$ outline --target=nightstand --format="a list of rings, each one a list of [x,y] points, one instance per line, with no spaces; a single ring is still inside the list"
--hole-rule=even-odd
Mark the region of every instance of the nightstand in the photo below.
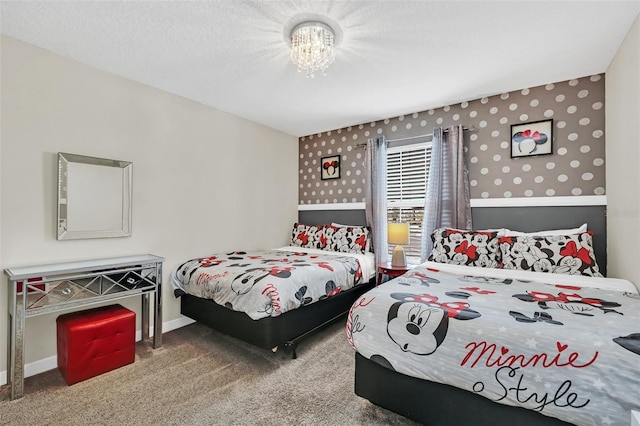
[[[382,284],[383,275],[393,278],[400,276],[404,274],[409,270],[415,267],[415,265],[399,266],[394,266],[389,262],[385,263],[381,263],[377,264],[377,274],[376,285]]]

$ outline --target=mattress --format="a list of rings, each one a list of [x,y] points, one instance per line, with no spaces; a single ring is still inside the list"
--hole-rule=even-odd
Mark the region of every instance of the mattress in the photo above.
[[[188,260],[171,272],[171,280],[175,296],[189,294],[197,297],[209,299],[229,309],[246,313],[253,320],[269,317],[276,317],[286,312],[333,296],[354,286],[368,281],[375,269],[365,259],[369,256],[357,254],[328,252],[319,250],[284,247],[279,249],[247,252],[241,251],[215,254],[205,257]]]
[[[374,278],[376,273],[376,267],[375,256],[373,253],[369,252],[365,254],[352,253],[336,252],[324,250],[308,248],[303,248],[295,246],[286,246],[276,249],[293,252],[298,252],[302,251],[311,254],[320,254],[318,255],[326,254],[340,256],[344,256],[353,257],[359,261],[362,272],[363,280],[368,281]]]
[[[359,354],[385,367],[412,377],[451,385],[477,394],[497,403],[522,407],[578,425],[629,425],[632,410],[640,411],[640,297],[634,285],[624,280],[467,267],[428,262],[366,293],[353,304],[347,323],[347,338]]]

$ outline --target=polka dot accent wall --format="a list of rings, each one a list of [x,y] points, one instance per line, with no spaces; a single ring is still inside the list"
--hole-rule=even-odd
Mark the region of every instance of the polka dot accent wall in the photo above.
[[[601,74],[502,94],[373,122],[306,136],[299,139],[299,204],[351,203],[364,201],[364,164],[365,149],[361,146],[367,139],[383,135],[390,140],[430,134],[433,128],[461,124],[471,130],[465,131],[465,154],[468,163],[472,198],[550,197],[559,196],[605,195],[605,93],[604,74]],[[510,125],[553,118],[553,153],[546,155],[510,158]],[[323,156],[341,156],[341,178],[332,180],[320,180],[320,161]]]

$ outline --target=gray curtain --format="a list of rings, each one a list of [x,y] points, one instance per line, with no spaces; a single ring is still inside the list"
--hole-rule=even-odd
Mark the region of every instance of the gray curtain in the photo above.
[[[387,230],[387,193],[386,186],[387,172],[386,168],[387,154],[387,141],[383,136],[378,138],[368,139],[366,147],[365,164],[365,194],[366,216],[367,226],[371,228],[373,247],[377,263],[386,262],[388,255]]]
[[[455,125],[445,130],[436,127],[433,132],[430,168],[428,177],[425,200],[425,209],[422,230],[422,248],[421,258],[424,262],[430,254],[432,249],[431,233],[437,228],[446,227],[461,229],[472,229],[472,223],[468,171],[464,158],[463,133],[462,125]]]

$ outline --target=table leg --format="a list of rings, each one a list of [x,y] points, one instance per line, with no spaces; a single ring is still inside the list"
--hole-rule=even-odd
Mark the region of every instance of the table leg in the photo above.
[[[157,264],[156,269],[156,289],[154,297],[154,332],[153,347],[154,349],[159,348],[162,344],[162,264]]]
[[[141,315],[141,323],[142,341],[145,341],[149,339],[149,293],[143,293],[141,297],[142,298]]]
[[[24,295],[16,296],[15,292],[12,292],[13,309],[10,313],[9,326],[9,336],[7,374],[7,381],[11,386],[11,391],[10,400],[22,398],[24,393],[24,341],[25,313],[24,304],[25,300]],[[26,292],[26,285],[22,290]]]

